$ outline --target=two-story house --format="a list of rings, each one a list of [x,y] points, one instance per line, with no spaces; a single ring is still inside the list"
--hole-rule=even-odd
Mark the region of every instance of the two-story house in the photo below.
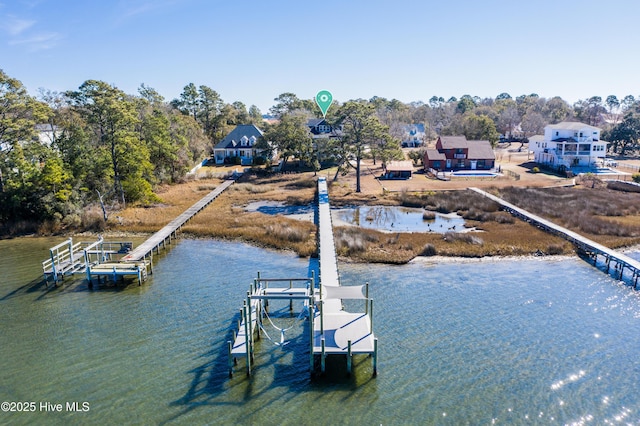
[[[563,122],[546,126],[544,132],[544,137],[532,137],[529,144],[529,150],[533,152],[535,161],[541,164],[557,168],[569,168],[577,166],[584,167],[594,166],[598,162],[603,161],[606,156],[607,142],[600,140],[601,129],[593,126],[578,122]]]
[[[263,137],[263,132],[254,125],[238,125],[221,141],[214,147],[213,153],[216,164],[223,164],[233,158],[239,158],[242,165],[252,164],[254,157],[260,155],[260,151],[255,148],[256,143]]]
[[[465,136],[440,136],[437,141],[435,149],[426,149],[425,152],[423,162],[425,170],[445,171],[452,170],[487,170],[492,169],[495,165],[495,154],[489,141],[484,140],[472,141],[467,140]]]
[[[425,131],[424,124],[419,123],[417,124],[409,124],[402,127],[403,133],[401,145],[403,147],[419,147],[424,144],[425,136]]]

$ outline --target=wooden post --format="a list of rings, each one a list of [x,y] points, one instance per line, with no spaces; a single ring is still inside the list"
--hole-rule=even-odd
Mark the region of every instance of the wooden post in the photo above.
[[[325,356],[326,358],[325,349],[325,340],[324,336],[322,336],[321,341],[321,373],[324,373],[325,371]]]
[[[374,340],[374,353],[372,363],[373,361],[373,375],[374,377],[377,376],[377,368],[378,348],[378,340],[376,337]]]
[[[247,318],[247,307],[245,302],[243,309],[243,314],[245,337],[245,341],[246,363],[246,368],[247,376],[251,376],[251,358],[249,346],[249,328]]]
[[[352,344],[351,340],[348,340],[348,344],[347,361],[347,374],[350,375],[351,375],[352,369]]]
[[[371,299],[370,302],[370,333],[373,334],[373,299]]]
[[[233,345],[231,341],[227,341],[228,357],[228,364],[229,378],[233,378],[233,362],[232,347]]]
[[[365,303],[365,314],[367,314],[369,313],[368,308],[369,302],[368,304],[369,294],[369,282],[366,282],[365,293],[365,298],[366,296]]]
[[[293,299],[289,299],[289,310],[292,311],[293,311]],[[289,289],[292,289],[292,280],[289,280]]]
[[[254,333],[253,322],[253,309],[249,292],[247,292],[247,314],[248,320],[249,334],[247,338],[249,343],[249,347],[251,355],[251,359],[253,362],[254,357],[253,348],[253,337]]]
[[[310,333],[309,331],[310,341],[310,371],[313,375],[314,367],[314,305],[313,298],[312,294],[309,298],[309,309],[308,307],[309,315],[309,327]]]

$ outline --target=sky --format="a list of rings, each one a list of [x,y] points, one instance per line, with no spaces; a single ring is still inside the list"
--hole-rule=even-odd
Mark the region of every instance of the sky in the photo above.
[[[433,95],[446,98],[463,96],[495,97],[504,91],[512,96],[535,93],[545,98],[559,96],[571,103],[594,96],[640,96],[640,3],[636,0],[435,0],[330,0],[318,1],[294,0],[0,0],[0,70],[21,81],[34,97],[40,88],[59,92],[77,89],[86,79],[102,80],[130,94],[136,94],[141,84],[155,89],[168,101],[178,97],[186,84],[205,85],[217,91],[226,103],[238,101],[267,113],[277,96],[290,91],[302,99],[313,99],[319,90],[330,90],[337,102],[376,96],[408,102],[427,102]]]

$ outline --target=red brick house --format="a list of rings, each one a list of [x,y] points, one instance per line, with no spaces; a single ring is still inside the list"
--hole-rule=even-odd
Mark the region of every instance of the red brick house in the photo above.
[[[482,140],[474,141],[468,141],[465,136],[440,136],[437,141],[435,149],[426,149],[424,156],[424,167],[427,172],[430,168],[436,171],[479,170],[489,170],[495,167],[495,154],[489,141]]]

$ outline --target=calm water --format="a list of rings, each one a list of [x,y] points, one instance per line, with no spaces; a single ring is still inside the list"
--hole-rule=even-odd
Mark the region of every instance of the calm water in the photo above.
[[[337,209],[332,211],[333,217],[350,224],[357,225],[361,227],[374,229],[391,232],[433,232],[444,233],[451,230],[456,230],[460,231],[464,229],[464,219],[458,215],[444,215],[437,213],[435,219],[431,220],[423,220],[424,209],[392,206],[360,206],[351,208]]]
[[[345,424],[595,424],[640,422],[640,338],[640,295],[578,259],[539,259],[438,264],[420,262],[398,266],[340,264],[344,285],[369,281],[375,302],[374,327],[380,342],[379,376],[372,379],[370,359],[357,356],[354,376],[344,377],[340,365],[330,364],[332,377],[309,381],[304,323],[287,318],[275,319],[294,326],[288,335],[292,342],[282,350],[264,339],[257,349],[257,366],[253,379],[244,377],[241,361],[232,380],[227,378],[225,345],[249,282],[259,270],[266,276],[306,276],[310,267],[309,260],[236,243],[182,240],[157,259],[153,277],[142,285],[104,286],[90,291],[82,281],[66,281],[61,288],[50,290],[39,284],[39,267],[48,247],[60,241],[44,239],[0,240],[0,344],[3,367],[0,371],[0,401],[89,402],[88,413],[0,413],[0,424]],[[274,316],[288,317],[288,311],[273,306]]]

